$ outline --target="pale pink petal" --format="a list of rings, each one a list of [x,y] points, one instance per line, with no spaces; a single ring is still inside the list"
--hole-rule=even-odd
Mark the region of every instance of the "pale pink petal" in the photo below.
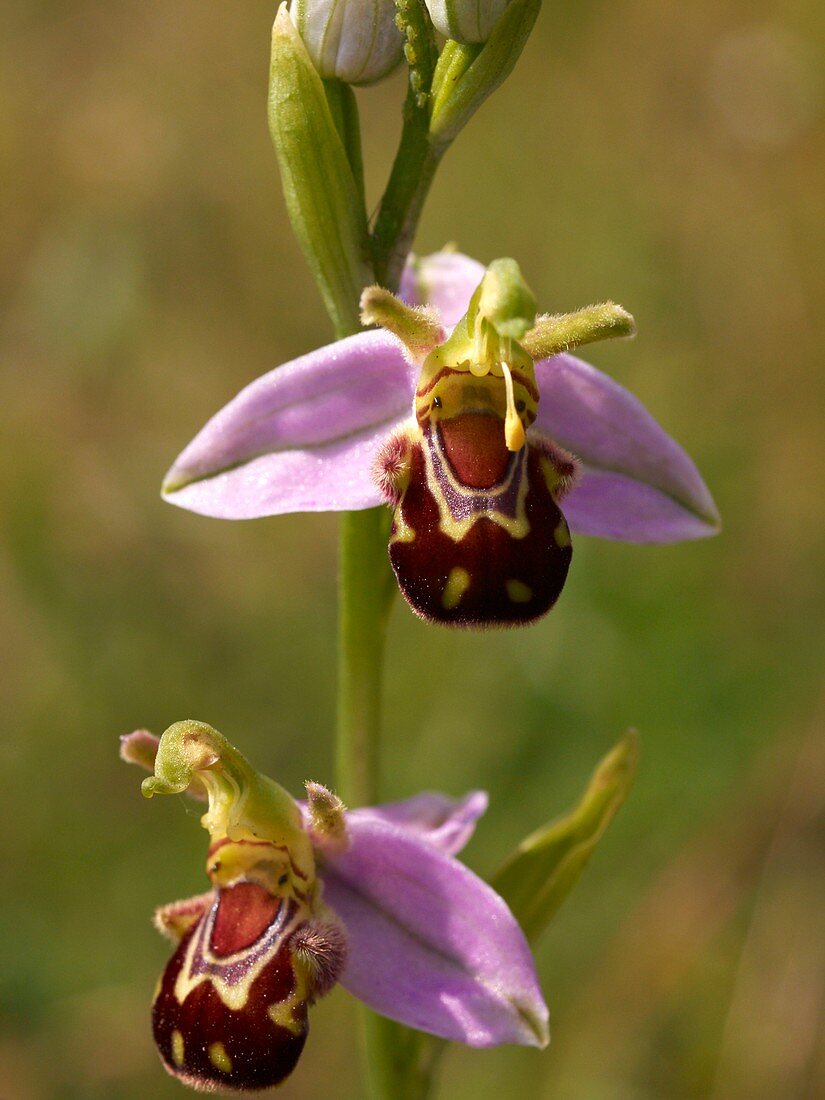
[[[410,414],[415,377],[396,340],[385,332],[371,331],[336,342],[282,366],[254,381],[213,417],[177,459],[164,482],[164,499],[194,511],[222,518],[238,519],[296,511],[359,509],[381,502],[373,483],[371,466],[380,442]]]
[[[410,830],[371,816],[348,815],[350,845],[341,855],[324,857],[325,899],[345,924],[350,947],[349,960],[340,983],[376,1011],[411,1027],[474,1046],[514,1043],[544,1046],[548,1038],[548,1015],[527,941],[503,900],[467,868]]]
[[[119,739],[120,747],[119,751],[120,757],[124,762],[136,764],[151,772],[154,768],[154,764],[160,739],[148,730],[140,729],[125,735],[121,735]]]
[[[383,504],[384,499],[377,489],[372,476],[372,464],[380,445],[389,434],[404,422],[402,418],[330,444],[267,454],[209,478],[193,482],[174,492],[164,492],[165,500],[191,511],[217,518],[239,520],[295,512],[358,510]]]
[[[561,505],[570,527],[575,533],[640,544],[658,544],[703,538],[715,533],[709,522],[658,489],[624,475],[583,466],[579,483],[563,500]]]

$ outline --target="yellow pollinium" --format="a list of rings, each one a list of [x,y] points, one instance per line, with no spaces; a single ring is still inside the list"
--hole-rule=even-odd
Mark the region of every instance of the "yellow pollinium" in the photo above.
[[[505,439],[508,450],[516,453],[525,445],[526,437],[524,426],[516,408],[512,375],[508,366],[503,362],[501,366],[505,384],[506,398]]]

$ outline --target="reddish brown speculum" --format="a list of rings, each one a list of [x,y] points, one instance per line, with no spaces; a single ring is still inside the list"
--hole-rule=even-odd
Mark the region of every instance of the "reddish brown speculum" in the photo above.
[[[495,416],[480,414],[468,414],[443,421],[438,425],[447,458],[457,478],[465,487],[478,489],[490,488],[502,481],[506,473],[511,454],[506,448],[500,420]]]

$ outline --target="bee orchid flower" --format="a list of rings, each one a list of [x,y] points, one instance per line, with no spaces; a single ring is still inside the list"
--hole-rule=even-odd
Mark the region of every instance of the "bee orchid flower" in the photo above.
[[[213,887],[208,893],[158,909],[155,925],[176,944],[157,988],[152,1011],[153,1034],[166,1070],[189,1086],[206,1091],[264,1089],[283,1081],[296,1065],[307,1038],[309,1006],[338,982],[379,1013],[430,1034],[480,1047],[509,1043],[544,1047],[548,1040],[548,1014],[524,934],[501,897],[453,857],[468,840],[488,801],[481,791],[457,801],[430,792],[400,803],[348,811],[328,789],[309,782],[306,803],[297,804],[283,788],[259,773],[217,731],[198,721],[173,724],[159,740],[142,730],[121,739],[121,757],[155,771],[142,785],[145,796],[188,792],[209,802],[201,821],[210,835],[206,869]]]
[[[718,531],[717,509],[693,461],[628,390],[569,352],[580,344],[634,333],[633,317],[611,302],[559,316],[541,316],[514,260],[497,260],[487,268],[458,253],[442,252],[407,264],[398,298],[375,286],[363,292],[362,320],[380,327],[340,340],[273,370],[245,388],[205,426],[174,463],[162,487],[165,500],[195,512],[226,519],[243,519],[297,511],[356,510],[387,503],[394,509],[389,555],[403,594],[417,614],[438,622],[476,627],[530,622],[551,608],[563,586],[572,554],[571,533],[642,543],[663,543],[703,537]]]

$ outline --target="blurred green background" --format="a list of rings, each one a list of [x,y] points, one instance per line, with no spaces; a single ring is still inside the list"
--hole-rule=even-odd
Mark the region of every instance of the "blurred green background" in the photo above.
[[[823,222],[825,187],[823,13],[815,0],[775,5],[747,0],[584,0],[548,4],[515,74],[465,131],[441,168],[416,244],[422,253],[451,240],[482,260],[515,255],[544,308],[558,312],[611,296],[637,315],[637,341],[594,348],[590,359],[635,391],[695,457],[719,503],[726,529],[717,540],[655,549],[579,539],[564,598],[547,620],[525,631],[471,637],[426,628],[397,602],[388,653],[386,795],[399,798],[425,787],[490,789],[493,804],[466,856],[479,872],[490,872],[521,835],[573,803],[596,761],[629,724],[641,730],[643,757],[636,787],[537,956],[555,1030],[550,1050],[451,1051],[441,1096],[594,1100],[811,1098],[825,1095],[825,985],[822,696]],[[155,905],[203,890],[204,837],[184,800],[145,803],[136,773],[117,762],[117,734],[192,716],[212,722],[296,793],[305,777],[332,781],[336,517],[317,515],[227,525],[174,510],[158,500],[160,476],[198,427],[248,380],[330,338],[318,297],[286,221],[264,113],[271,3],[205,4],[200,0],[8,0],[0,17],[2,366],[0,783],[6,852],[0,897],[0,1097],[4,1100],[182,1097],[157,1064],[148,1029],[148,1000],[167,953],[149,921]],[[308,1050],[282,1096],[359,1098],[353,1001],[339,990],[314,1011]],[[376,199],[394,149],[404,79],[400,76],[361,95],[370,190]]]

